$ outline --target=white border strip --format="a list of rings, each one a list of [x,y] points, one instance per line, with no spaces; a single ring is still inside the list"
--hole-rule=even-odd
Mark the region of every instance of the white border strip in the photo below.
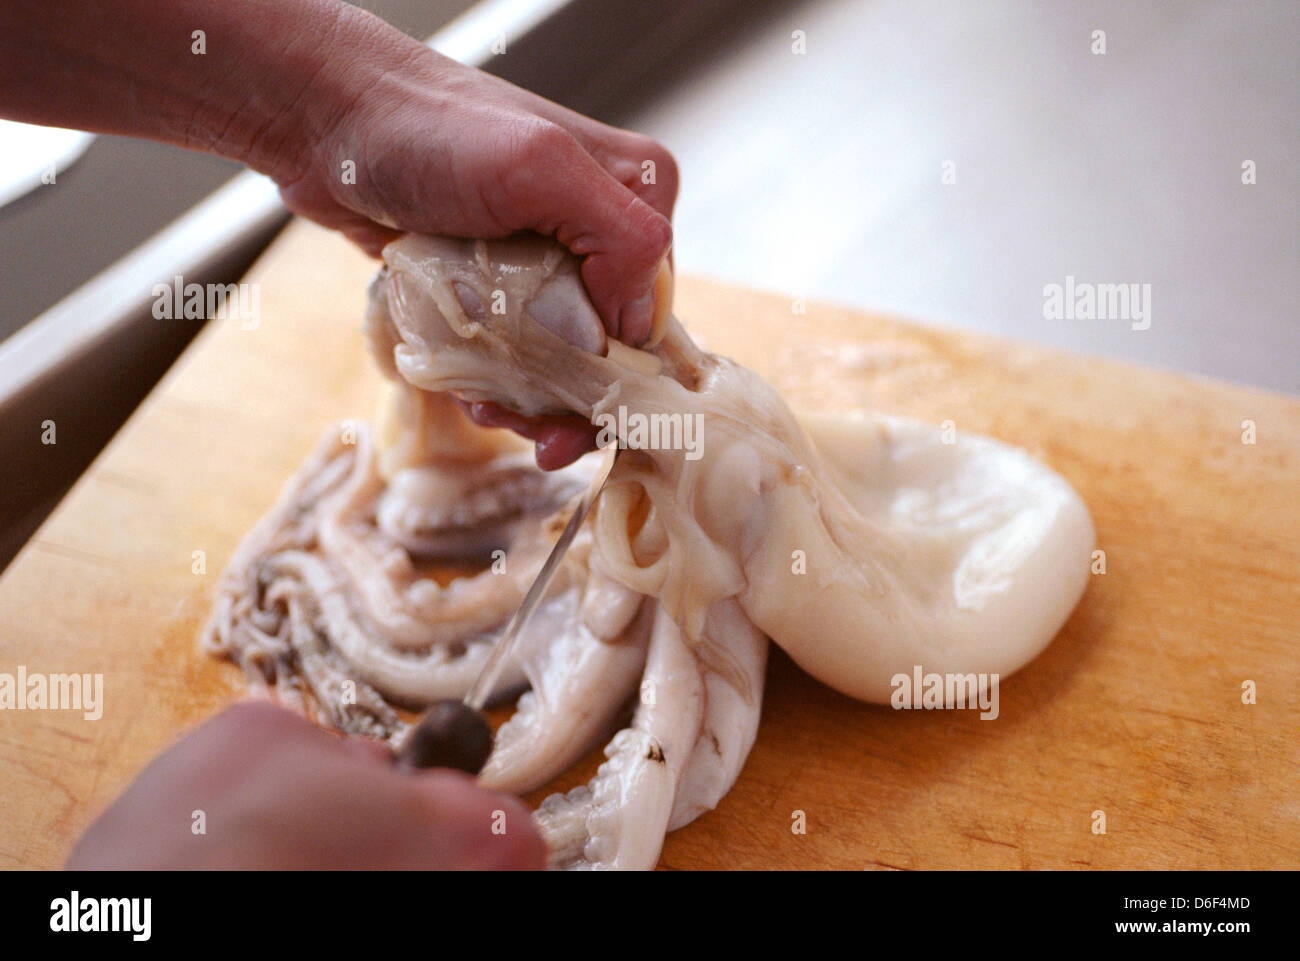
[[[493,54],[491,47],[497,37],[504,35],[507,41],[525,35],[567,5],[570,0],[483,0],[464,12],[427,40],[426,44],[438,52],[461,62],[478,67],[489,61]]]
[[[260,231],[269,229],[288,215],[279,202],[275,184],[258,174],[241,173],[139,247],[87,282],[0,344],[0,409],[47,377],[53,375],[61,364],[96,347],[121,329],[149,316],[153,284],[176,274],[202,274],[203,266]]]

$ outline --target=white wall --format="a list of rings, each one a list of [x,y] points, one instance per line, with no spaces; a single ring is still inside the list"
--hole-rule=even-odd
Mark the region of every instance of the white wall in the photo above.
[[[822,0],[796,6],[757,38],[680,84],[628,124],[660,138],[675,152],[683,172],[675,254],[679,267],[762,287],[821,297],[1079,351],[1098,353],[1300,393],[1300,212],[1298,208],[1300,3],[1005,2]],[[1043,288],[1069,275],[1086,282],[1151,284],[1151,328],[1137,331],[1125,320],[1045,320]],[[1243,186],[1241,163],[1255,160],[1258,184]],[[1095,28],[1106,31],[1106,55],[1090,52]],[[793,54],[791,32],[806,31],[807,54]],[[942,163],[954,161],[957,184],[941,185]]]

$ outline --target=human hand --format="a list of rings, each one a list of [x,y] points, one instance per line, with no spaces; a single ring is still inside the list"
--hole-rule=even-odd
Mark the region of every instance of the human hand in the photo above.
[[[580,258],[583,282],[610,335],[635,346],[651,334],[655,280],[672,244],[671,215],[677,192],[676,162],[662,146],[648,137],[604,125],[434,52],[368,12],[338,0],[188,0],[183,4],[120,0],[89,16],[82,0],[13,0],[0,6],[0,61],[6,65],[6,82],[0,85],[0,116],[37,123],[157,139],[234,158],[275,179],[290,210],[346,234],[373,255],[403,231],[488,239],[526,230],[554,236]],[[583,421],[559,426],[519,420],[528,432],[551,438],[541,466],[560,467],[594,444],[595,429]],[[493,423],[510,419],[497,410]],[[204,36],[201,51],[191,33]]]
[[[374,255],[403,231],[492,239],[525,230],[554,236],[580,258],[583,281],[610,335],[637,346],[650,334],[655,279],[672,243],[671,217],[677,191],[677,167],[667,149],[648,137],[605,125],[418,45],[374,17],[341,27],[354,35],[346,61],[325,66],[305,97],[301,112],[306,128],[270,166],[290,210],[344,233]],[[346,161],[355,163],[355,183],[346,182],[342,172]]]
[[[395,61],[393,30],[377,20],[373,29],[385,41],[375,46],[364,32],[342,69],[326,69],[306,98],[303,114],[320,133],[294,142],[293,159],[274,164],[283,200],[292,211],[341,231],[373,255],[406,230],[455,236],[492,238],[526,230],[554,236],[580,258],[583,282],[610,335],[637,346],[650,336],[656,279],[672,245],[671,215],[677,192],[677,170],[672,156],[651,138],[601,124],[480,71],[462,65],[405,39]],[[595,447],[595,427],[573,416],[523,417],[489,402],[466,406],[468,415],[483,426],[507,427],[536,442],[538,465],[547,470],[562,467]],[[354,178],[341,176],[347,161],[354,163]]]
[[[545,866],[546,850],[525,806],[518,799],[481,789],[467,774],[446,770],[406,774],[396,768],[386,745],[331,735],[290,711],[266,703],[248,702],[225,709],[155,759],[80,839],[67,863],[69,869],[537,869]],[[193,832],[200,811],[206,833]],[[504,825],[505,833],[493,833],[493,825]]]

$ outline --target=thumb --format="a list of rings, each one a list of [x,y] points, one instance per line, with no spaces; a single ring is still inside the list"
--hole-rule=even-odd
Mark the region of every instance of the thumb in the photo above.
[[[453,870],[497,869],[538,870],[546,867],[547,849],[533,822],[528,808],[517,798],[483,788],[472,777],[456,771],[439,769],[428,772],[400,774],[402,778],[410,780],[427,831],[422,831],[431,863]]]
[[[672,229],[667,219],[634,195],[621,213],[613,213],[584,238],[593,247],[583,258],[581,273],[585,286],[610,335],[633,346],[640,346],[649,340],[655,308],[656,284],[661,268],[671,249]],[[576,253],[587,245],[578,240],[578,247],[565,241],[563,229],[556,237]]]

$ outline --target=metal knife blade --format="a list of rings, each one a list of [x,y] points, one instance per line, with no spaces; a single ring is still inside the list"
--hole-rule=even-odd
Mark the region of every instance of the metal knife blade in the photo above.
[[[581,497],[574,511],[513,617],[497,640],[493,651],[476,680],[464,697],[464,703],[477,711],[481,711],[500,675],[520,635],[543,598],[562,560],[595,500],[603,488],[618,457],[619,447],[616,441],[607,448],[606,459]]]

